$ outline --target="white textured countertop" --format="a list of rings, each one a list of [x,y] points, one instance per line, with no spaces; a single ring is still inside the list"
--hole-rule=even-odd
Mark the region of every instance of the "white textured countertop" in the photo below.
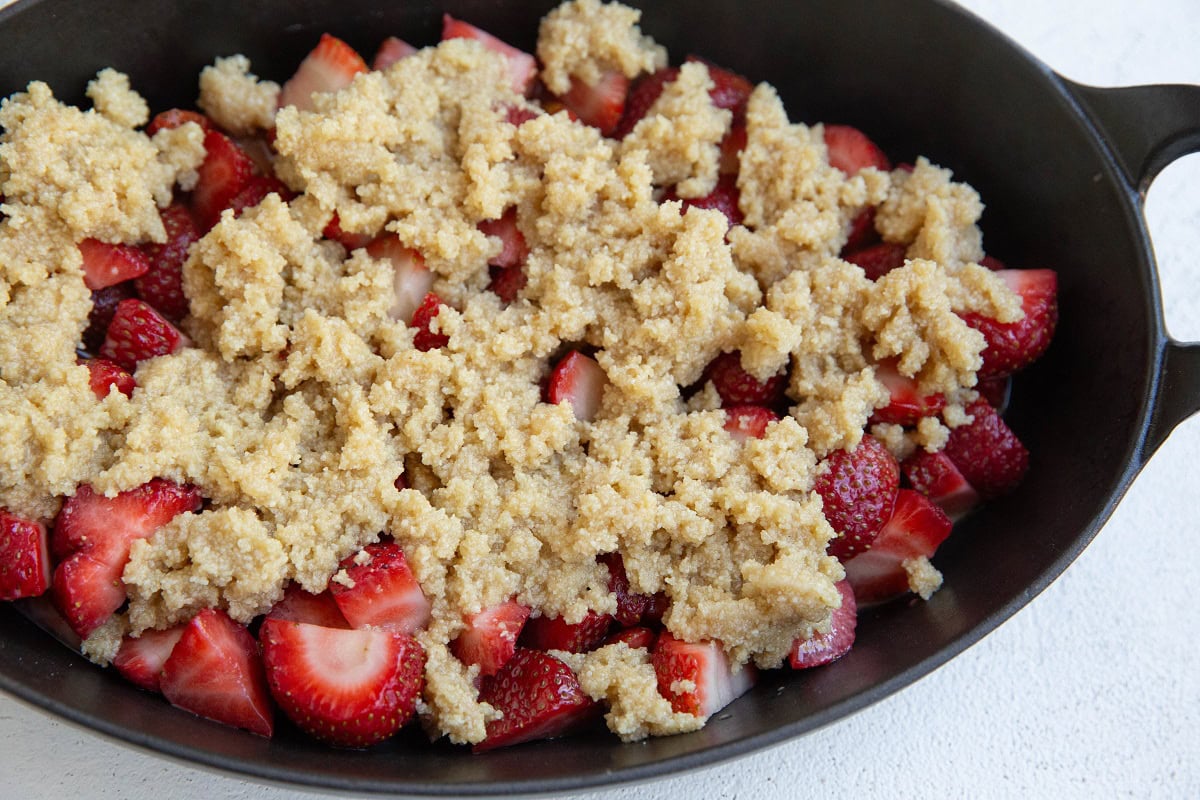
[[[1198,418],[1181,426],[1146,468],[1097,539],[1061,579],[989,637],[915,685],[838,724],[759,754],[684,776],[578,798],[619,800],[832,797],[1200,797],[1200,605],[1195,588],[1200,571],[1200,540],[1195,509],[1200,490],[1200,423]],[[1200,4],[1193,0],[1070,0],[965,0],[968,6],[1069,78],[1097,85],[1200,81]],[[32,800],[67,798],[302,800],[316,795],[263,786],[190,768],[111,743],[0,695],[0,797]],[[1162,272],[1168,327],[1179,339],[1200,340],[1200,156],[1189,156],[1164,171],[1148,195],[1147,213]]]

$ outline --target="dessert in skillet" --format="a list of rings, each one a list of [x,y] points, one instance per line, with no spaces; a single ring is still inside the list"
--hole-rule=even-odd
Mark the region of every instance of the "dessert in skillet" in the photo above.
[[[1029,456],[999,415],[1009,377],[1048,347],[1056,316],[1054,272],[1008,270],[983,252],[978,194],[923,158],[898,168],[857,129],[790,122],[775,91],[691,56],[674,67],[623,5],[574,0],[543,19],[535,57],[447,16],[442,43],[419,50],[389,37],[369,65],[346,43],[326,34],[283,86],[254,77],[244,56],[221,58],[201,73],[197,110],[150,111],[124,75],[104,69],[89,86],[90,111],[63,105],[39,82],[0,107],[0,596],[49,597],[90,658],[192,712],[269,737],[277,707],[300,728],[338,747],[380,742],[417,716],[430,733],[483,750],[567,733],[601,718],[624,740],[693,730],[753,684],[757,669],[818,667],[851,648],[856,606],[936,590],[942,578],[930,560],[957,516],[1019,484]]]

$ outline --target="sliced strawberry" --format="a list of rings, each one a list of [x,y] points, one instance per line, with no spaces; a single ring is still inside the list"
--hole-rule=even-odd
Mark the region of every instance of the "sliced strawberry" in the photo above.
[[[895,459],[885,447],[871,436],[864,436],[855,449],[834,451],[826,459],[827,468],[818,475],[814,483],[814,491],[822,497],[824,515],[838,536],[828,544],[828,553],[844,561],[871,547],[876,535],[893,514],[899,485],[899,467]]]
[[[134,296],[133,284],[123,283],[92,292],[92,307],[89,313],[88,324],[82,336],[82,343],[89,353],[97,353],[103,344],[107,331],[120,302]]]
[[[486,738],[472,748],[476,753],[530,741],[554,738],[570,733],[591,719],[599,709],[596,703],[584,693],[575,675],[565,663],[543,652],[520,648],[480,693],[480,700],[488,703],[502,713],[502,717],[488,722]]]
[[[800,669],[818,666],[829,663],[839,658],[850,650],[854,642],[857,617],[857,608],[854,592],[849,581],[844,579],[835,584],[841,596],[841,606],[833,610],[829,632],[798,640],[794,644],[789,659],[792,669]]]
[[[425,653],[418,641],[400,632],[376,629],[357,630],[337,629],[287,620],[267,618],[260,631],[267,679],[273,698],[292,721],[314,737],[338,747],[365,748],[391,737],[412,718],[423,684]]]
[[[711,193],[701,198],[682,199],[682,210],[692,207],[718,210],[725,214],[731,226],[743,223],[743,216],[738,205],[740,196],[735,175],[725,174],[720,176],[716,185]],[[680,200],[671,186],[664,194],[662,201]]]
[[[25,519],[0,507],[0,600],[12,600],[43,595],[51,584],[51,564],[45,526],[38,522]]]
[[[375,54],[371,65],[373,70],[380,71],[385,70],[395,63],[417,53],[418,49],[412,45],[394,36],[389,36],[383,40]]]
[[[880,238],[875,226],[875,220],[877,213],[877,208],[873,206],[868,206],[858,213],[851,222],[851,228],[844,246],[841,252],[843,258],[847,260],[847,255],[863,250],[878,243]],[[855,261],[860,266],[867,269],[863,264]]]
[[[606,136],[612,135],[622,118],[630,82],[624,74],[616,70],[605,72],[595,85],[589,85],[576,78],[572,78],[570,89],[562,96],[561,100],[565,107],[576,115],[580,121],[597,128]]]
[[[160,681],[161,693],[175,706],[199,716],[269,738],[274,731],[273,708],[257,643],[246,628],[232,620],[223,610],[204,609],[186,625],[178,642],[163,665]]]
[[[746,107],[754,86],[749,80],[742,76],[717,66],[697,56],[689,55],[685,61],[703,63],[708,69],[710,77],[714,85],[709,91],[710,99],[715,107],[730,110],[733,114],[733,124],[744,124]]]
[[[529,618],[520,638],[520,645],[538,650],[561,650],[569,652],[582,653],[595,649],[606,637],[613,623],[613,615],[588,611],[579,623],[566,623],[562,617],[541,616]]]
[[[177,128],[189,122],[194,122],[206,131],[211,130],[214,126],[209,118],[197,111],[174,108],[156,114],[147,126],[145,132],[148,136],[152,136],[160,130]]]
[[[327,590],[317,594],[309,593],[296,583],[291,583],[286,588],[283,598],[275,604],[267,614],[267,618],[317,625],[330,628],[347,629],[351,627],[338,606],[331,592]]]
[[[186,625],[179,625],[165,630],[146,630],[137,638],[129,636],[124,637],[112,663],[119,673],[129,681],[143,689],[156,692],[160,691],[161,675],[164,665],[184,633]]]
[[[228,207],[234,210],[234,217],[240,217],[243,211],[258,206],[270,193],[275,193],[285,202],[292,200],[294,195],[283,182],[274,177],[265,175],[255,175],[250,178],[245,185],[229,202]]]
[[[84,484],[64,504],[57,519],[51,544],[54,554],[62,560],[52,577],[56,604],[76,633],[85,638],[116,611],[125,601],[125,590],[121,578],[133,541],[148,537],[178,514],[199,510],[202,499],[198,489],[162,479],[156,479],[108,499]]]
[[[435,293],[430,292],[426,294],[424,298],[412,316],[411,326],[416,329],[413,341],[414,347],[423,352],[443,347],[449,343],[449,335],[439,332],[435,333],[432,329],[432,322],[439,314],[444,304]]]
[[[132,375],[114,362],[103,358],[93,358],[83,362],[89,370],[89,386],[98,399],[105,399],[113,388],[127,396],[131,396],[136,384]]]
[[[609,583],[609,591],[615,595],[617,606],[615,620],[621,627],[631,627],[639,624],[651,600],[649,595],[632,592],[621,554],[616,552],[599,555],[598,559],[608,567],[610,576]]]
[[[529,89],[537,73],[537,63],[533,56],[510,45],[482,30],[470,24],[452,17],[448,14],[443,14],[442,41],[457,38],[473,39],[479,42],[487,49],[506,58],[512,87],[518,94],[525,94]]]
[[[206,156],[198,170],[198,179],[192,197],[192,207],[200,230],[205,233],[218,222],[221,213],[244,188],[251,178],[254,168],[254,161],[226,135],[211,129],[206,133],[204,141]]]
[[[614,138],[624,138],[647,113],[660,96],[666,84],[673,82],[678,78],[679,72],[678,68],[668,67],[638,78],[632,85],[626,101],[623,116],[613,133]]]
[[[451,644],[451,650],[460,661],[467,665],[479,665],[481,676],[494,676],[514,654],[518,638],[530,614],[530,608],[511,600],[482,610],[466,618],[466,627]]]
[[[431,606],[409,566],[399,545],[389,542],[369,545],[359,553],[344,560],[340,565],[354,585],[350,586],[336,581],[330,582],[330,589],[339,608],[352,627],[359,629],[369,626],[406,634],[410,634],[425,627],[430,618]]]
[[[999,413],[1003,414],[1008,404],[1011,392],[1011,377],[1002,377],[979,380],[975,388],[984,399]]]
[[[746,664],[734,673],[726,654],[719,644],[712,642],[690,643],[677,639],[668,632],[663,630],[659,635],[650,659],[656,673],[659,693],[670,702],[674,711],[689,714],[706,719],[752,688],[757,676],[753,666]]]
[[[721,154],[720,158],[719,171],[721,175],[736,175],[740,169],[740,155],[746,145],[748,138],[747,126],[743,123],[734,123],[729,131],[723,138],[719,146]]]
[[[102,289],[141,276],[149,270],[150,264],[143,252],[134,246],[108,244],[95,239],[83,239],[78,245],[83,261],[84,283],[93,291]]]
[[[920,449],[901,464],[902,473],[912,488],[928,497],[935,503],[953,520],[967,513],[980,502],[980,495],[967,481],[959,470],[944,452],[930,453]]]
[[[504,267],[489,267],[490,279],[488,289],[494,293],[506,304],[510,304],[516,301],[520,293],[526,287],[528,279],[522,266]]]
[[[187,338],[163,316],[141,300],[128,299],[120,302],[110,324],[104,341],[99,350],[99,355],[116,363],[132,373],[140,361],[159,356],[171,354],[188,344]]]
[[[323,231],[324,238],[337,241],[350,251],[367,246],[373,241],[371,235],[346,232],[341,228],[339,216],[335,212]],[[398,244],[398,240],[393,237],[387,237],[394,241]],[[381,249],[391,245],[380,245]],[[384,256],[372,254],[375,258]],[[379,241],[387,241],[386,238]]]
[[[279,107],[294,106],[304,112],[312,109],[312,97],[313,93],[335,92],[349,86],[357,74],[369,71],[362,58],[353,48],[337,37],[324,32],[316,46],[303,60],[293,75],[283,86],[279,96]]]
[[[547,396],[550,403],[557,404],[565,401],[570,403],[576,419],[583,421],[593,421],[599,410],[604,390],[608,383],[607,377],[600,365],[593,359],[574,349],[554,367],[549,380]]]
[[[167,241],[162,244],[152,243],[143,245],[142,249],[150,261],[150,270],[133,282],[139,297],[172,321],[178,321],[188,314],[189,306],[182,287],[182,267],[188,256],[191,246],[199,239],[200,234],[188,208],[180,203],[174,203],[159,212],[167,235]]]
[[[841,257],[846,261],[861,267],[869,279],[875,282],[891,271],[904,265],[906,258],[906,249],[903,245],[885,242],[881,242],[852,252],[847,252]]]
[[[482,221],[476,227],[486,235],[501,239],[502,248],[498,255],[489,260],[489,265],[504,268],[523,265],[529,254],[529,248],[523,235],[516,224],[516,207],[510,207],[499,219]]]
[[[978,399],[965,410],[975,418],[972,423],[953,429],[943,451],[969,483],[985,498],[992,498],[1014,490],[1020,483],[1028,469],[1029,452],[995,410],[984,399]]]
[[[1057,289],[1057,275],[1052,269],[1006,270],[997,272],[1011,290],[1021,297],[1024,319],[1013,323],[1002,323],[975,313],[962,314],[963,319],[984,335],[987,345],[982,354],[983,364],[977,375],[982,379],[1009,375],[1029,365],[1043,354],[1049,346],[1058,320]]]
[[[623,629],[610,634],[604,641],[603,645],[623,643],[632,649],[651,649],[659,636],[656,631],[648,627],[637,626]]]
[[[945,406],[945,397],[941,394],[921,395],[917,379],[904,376],[899,373],[894,360],[888,360],[875,365],[875,377],[889,392],[889,404],[875,410],[869,420],[873,423],[888,423],[914,427],[923,418],[939,414]]]
[[[908,574],[903,565],[905,561],[919,557],[931,558],[937,548],[951,532],[952,522],[941,509],[928,498],[914,490],[900,489],[897,496],[895,511],[867,551],[859,554],[844,564],[846,575],[852,586],[858,604],[869,604],[883,601],[909,592]]]
[[[824,125],[824,139],[828,153],[828,162],[834,167],[851,176],[868,167],[874,167],[883,171],[891,171],[891,163],[882,150],[862,132],[854,127],[843,125]]]
[[[739,352],[722,353],[707,367],[706,376],[713,384],[721,398],[723,407],[754,405],[769,407],[777,406],[783,401],[787,375],[781,373],[763,382],[757,380],[743,369]]]
[[[727,419],[723,427],[741,442],[751,438],[762,438],[769,424],[779,419],[778,415],[770,409],[761,406],[745,405],[725,408]]]
[[[434,277],[432,272],[426,267],[423,257],[416,251],[405,246],[395,235],[388,234],[378,238],[366,245],[367,253],[375,259],[389,259],[394,269],[393,291],[394,301],[388,315],[395,320],[409,322],[430,290]]]

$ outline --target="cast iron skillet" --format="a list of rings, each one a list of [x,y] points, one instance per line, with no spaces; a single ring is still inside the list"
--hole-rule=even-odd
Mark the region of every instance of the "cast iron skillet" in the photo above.
[[[1060,573],[1095,535],[1142,466],[1178,422],[1200,408],[1200,346],[1174,343],[1165,335],[1154,263],[1142,216],[1143,191],[1163,165],[1200,147],[1200,87],[1174,86],[1097,89],[1067,82],[986,24],[938,0],[757,2],[650,3],[642,24],[679,59],[691,52],[778,88],[793,119],[850,123],[870,132],[898,162],[924,153],[978,187],[989,206],[984,222],[986,249],[1016,267],[1055,267],[1060,275],[1062,317],[1049,354],[1016,382],[1010,421],[1033,454],[1031,473],[1018,493],[966,520],[937,555],[947,585],[928,603],[893,605],[863,613],[857,647],[836,665],[803,673],[776,672],[698,733],[625,746],[604,733],[473,756],[460,747],[427,744],[414,732],[370,752],[338,752],[308,741],[287,727],[271,742],[183,714],[67,651],[11,607],[0,609],[0,688],[69,720],[161,754],[266,780],[366,793],[466,795],[553,792],[645,779],[727,759],[817,728],[893,693],[963,650],[1017,611]],[[47,80],[62,98],[81,103],[84,82],[102,66],[128,72],[155,109],[193,103],[198,70],[219,54],[246,53],[259,74],[282,81],[325,30],[368,53],[389,33],[421,45],[436,41],[443,9],[531,50],[538,18],[554,4],[458,0],[419,3],[193,0],[148,4],[134,0],[27,0],[0,12],[0,93],[9,94],[35,78]]]

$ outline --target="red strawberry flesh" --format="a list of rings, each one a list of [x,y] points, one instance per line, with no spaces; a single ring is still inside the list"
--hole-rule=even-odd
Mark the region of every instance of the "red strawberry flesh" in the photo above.
[[[351,626],[355,628],[374,627],[406,634],[411,634],[425,626],[430,619],[431,605],[411,570],[399,545],[388,542],[369,545],[359,554],[347,558],[340,564],[353,586],[335,580],[330,582],[330,589],[339,608]]]
[[[515,653],[517,640],[530,614],[530,608],[511,600],[482,610],[465,618],[466,627],[451,644],[451,651],[463,664],[480,666],[480,676],[494,676]]]
[[[894,361],[889,360],[876,365],[875,376],[890,394],[888,404],[875,410],[869,420],[873,423],[886,423],[913,426],[917,425],[921,418],[938,415],[945,406],[945,398],[942,394],[924,395],[920,392],[917,380],[900,374]]]
[[[114,362],[100,357],[82,362],[89,370],[89,386],[98,399],[104,399],[114,389],[127,396],[131,396],[136,384],[132,375]]]
[[[114,362],[131,373],[135,370],[139,362],[150,358],[171,354],[188,344],[187,338],[161,314],[141,300],[127,299],[119,303],[110,324],[104,341],[99,350],[99,355]]]
[[[520,645],[538,650],[559,650],[577,653],[587,652],[596,648],[606,637],[613,623],[612,615],[588,611],[579,623],[568,623],[560,616],[541,616],[530,618],[527,622],[520,638]]]
[[[200,234],[188,208],[179,203],[174,203],[159,212],[167,235],[167,242],[160,244],[155,243],[145,244],[142,248],[150,263],[150,270],[133,282],[139,297],[170,320],[175,321],[181,320],[188,312],[188,303],[182,289],[182,267],[188,256],[190,248],[199,238]]]
[[[770,409],[759,406],[746,405],[729,407],[725,409],[727,417],[724,428],[740,441],[745,441],[751,438],[761,438],[765,435],[767,428],[770,423],[779,419],[778,415]]]
[[[312,109],[312,94],[317,93],[334,92],[349,86],[357,74],[368,71],[367,65],[356,51],[341,39],[325,33],[321,37],[316,47],[306,56],[290,79],[283,85],[279,98],[279,107],[294,106],[304,112]]]
[[[11,600],[42,595],[51,585],[51,565],[46,527],[38,522],[26,519],[0,507],[0,600]]]
[[[854,127],[843,125],[824,125],[824,138],[827,149],[829,164],[849,175],[857,174],[862,168],[873,167],[883,171],[889,171],[891,167],[890,161],[880,148],[862,132]]]
[[[283,598],[275,604],[267,614],[267,618],[311,624],[330,628],[347,629],[351,627],[335,601],[331,592],[327,590],[315,595],[305,590],[299,584],[293,583],[286,588]]]
[[[457,38],[473,39],[479,42],[487,49],[500,55],[505,58],[512,87],[518,94],[525,94],[530,87],[537,73],[537,63],[533,56],[506,43],[494,36],[470,24],[452,17],[448,14],[443,14],[442,41]]]
[[[843,254],[843,259],[862,268],[869,279],[876,281],[893,270],[903,266],[906,259],[906,249],[903,245],[884,242]]]
[[[133,684],[149,691],[160,692],[161,674],[164,666],[184,632],[186,626],[181,625],[163,630],[147,630],[137,637],[125,636],[112,662],[120,674]]]
[[[132,246],[106,243],[95,239],[84,239],[78,245],[83,262],[84,281],[88,288],[95,291],[141,276],[149,270],[151,264],[141,250]]]
[[[599,129],[604,136],[612,136],[622,118],[630,82],[620,71],[609,71],[604,73],[595,85],[589,85],[577,78],[572,78],[570,89],[562,96],[561,100],[566,109],[572,112],[584,123]]]
[[[414,348],[424,352],[446,346],[449,342],[449,336],[444,333],[433,331],[433,321],[439,314],[444,304],[436,294],[428,292],[413,314],[411,324],[416,331],[413,340]]]
[[[740,352],[722,353],[709,365],[706,371],[707,378],[711,381],[721,398],[723,407],[754,405],[772,407],[777,405],[783,401],[787,377],[782,373],[774,376],[765,381],[758,380],[745,371],[741,364]]]
[[[937,548],[951,532],[952,522],[941,509],[928,498],[914,490],[900,489],[896,497],[895,511],[873,542],[871,548],[844,563],[846,575],[852,586],[859,605],[882,602],[909,592],[909,578],[904,566],[905,561],[920,557],[931,558]]]
[[[664,630],[659,636],[650,659],[656,673],[659,693],[671,703],[673,710],[704,718],[708,718],[750,689],[757,678],[753,666],[746,665],[734,672],[724,650],[714,642],[694,643],[683,642]]]
[[[967,481],[959,470],[944,452],[931,453],[921,450],[907,458],[901,465],[902,472],[911,487],[930,498],[953,520],[968,512],[980,502],[979,494]]]
[[[219,220],[221,213],[244,188],[250,180],[255,166],[251,157],[228,137],[218,131],[210,130],[205,135],[204,144],[206,155],[198,170],[198,180],[192,196],[192,208],[201,231],[206,232]]]
[[[599,410],[604,389],[608,382],[606,374],[595,360],[578,351],[571,351],[555,367],[551,374],[548,386],[547,396],[550,403],[555,404],[569,401],[576,419],[583,421],[590,421],[594,419]]]
[[[418,52],[417,48],[394,36],[389,36],[381,43],[372,61],[372,69],[378,71],[386,69],[395,63]]]
[[[857,618],[857,608],[854,592],[849,581],[844,579],[835,584],[841,597],[841,605],[832,612],[829,632],[819,633],[805,639],[797,639],[789,656],[789,663],[794,670],[824,665],[838,659],[850,650],[854,642]]]
[[[977,375],[981,379],[1007,376],[1026,367],[1042,355],[1049,346],[1058,320],[1057,289],[1057,275],[1052,269],[1031,270],[1002,270],[995,273],[1021,298],[1024,318],[1014,323],[1003,323],[976,313],[962,314],[964,320],[983,334],[987,344],[982,354],[983,364]]]

